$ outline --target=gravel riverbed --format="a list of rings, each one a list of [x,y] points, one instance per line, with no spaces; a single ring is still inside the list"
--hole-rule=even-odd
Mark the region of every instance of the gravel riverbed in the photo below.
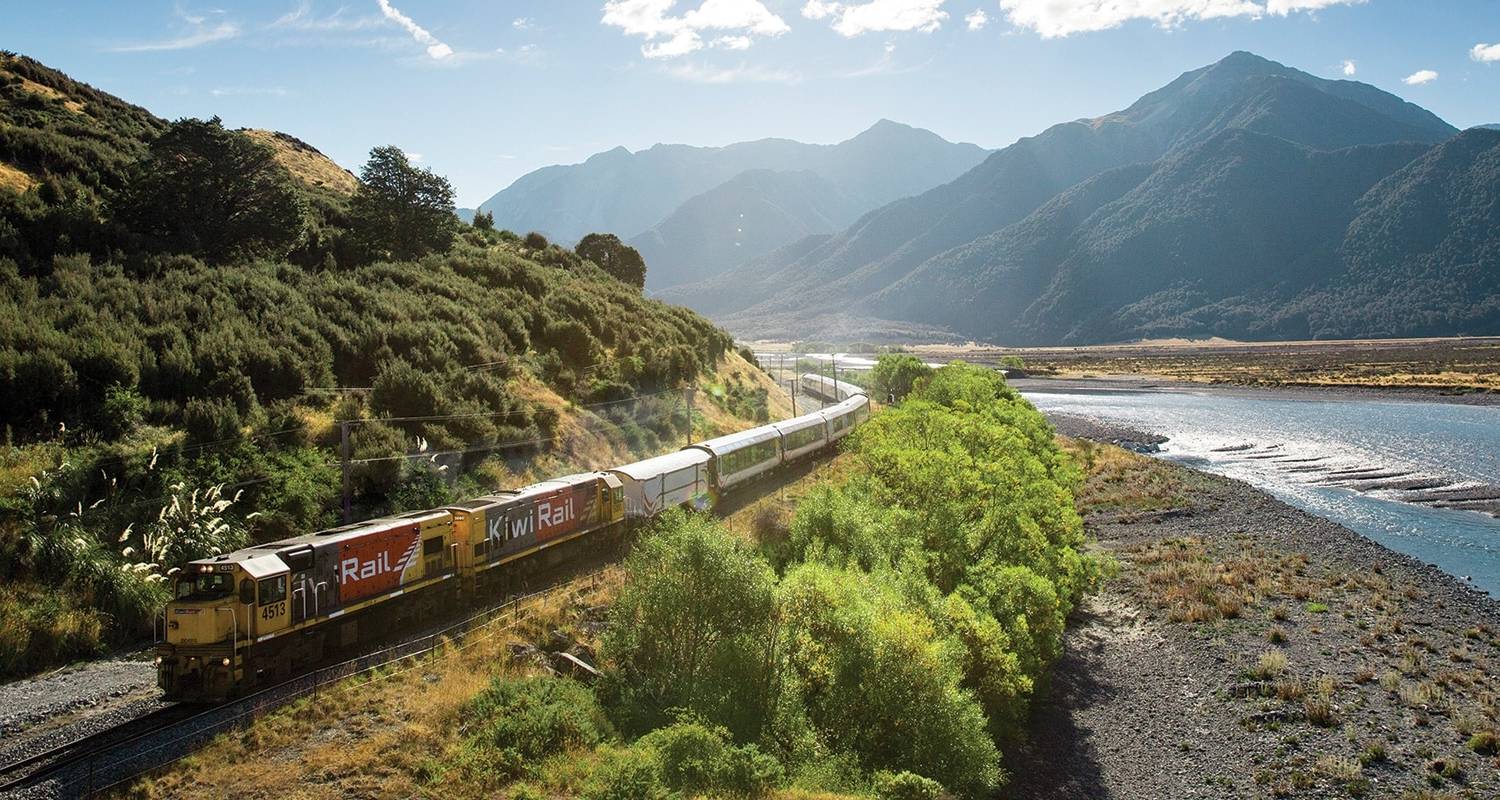
[[[1179,495],[1168,507],[1150,510],[1092,509],[1085,522],[1099,549],[1118,561],[1118,574],[1076,614],[1051,683],[1037,698],[1030,743],[1010,754],[1007,766],[1013,777],[1005,796],[1019,798],[1424,797],[1500,798],[1500,765],[1492,737],[1500,727],[1500,603],[1436,568],[1390,550],[1336,523],[1295,509],[1243,483],[1153,459],[1139,459],[1126,481],[1170,482]],[[1150,434],[1084,420],[1054,419],[1061,433],[1110,442],[1140,442]]]

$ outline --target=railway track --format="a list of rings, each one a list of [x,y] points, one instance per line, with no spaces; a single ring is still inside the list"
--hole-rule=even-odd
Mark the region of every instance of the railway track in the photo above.
[[[146,739],[174,726],[199,713],[207,713],[203,709],[180,705],[173,705],[155,711],[20,759],[0,767],[0,794],[10,794],[27,785],[33,784],[76,765],[87,762],[102,752]]]
[[[591,589],[604,571],[600,567],[589,572],[561,569],[547,588],[502,602],[424,635],[340,663],[309,671],[285,682],[218,705],[177,704],[147,714],[0,767],[0,798],[89,798],[177,761],[218,735],[240,729],[262,715],[302,697],[313,695],[327,685],[428,654],[449,643],[461,642],[468,634],[495,629],[496,624],[520,620],[532,609],[562,595],[583,591],[586,581]]]

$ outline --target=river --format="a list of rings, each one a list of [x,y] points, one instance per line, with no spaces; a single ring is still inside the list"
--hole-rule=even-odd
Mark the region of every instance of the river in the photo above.
[[[1332,519],[1390,548],[1425,561],[1500,597],[1500,520],[1488,514],[1414,501],[1433,497],[1400,487],[1424,484],[1451,495],[1488,495],[1487,487],[1500,486],[1500,407],[1350,398],[1310,399],[1278,393],[1231,392],[1214,390],[1065,390],[1061,387],[1024,393],[1042,411],[1069,413],[1121,424],[1169,437],[1159,455],[1184,464],[1245,481],[1301,509]],[[1329,482],[1341,482],[1358,487],[1332,486]]]

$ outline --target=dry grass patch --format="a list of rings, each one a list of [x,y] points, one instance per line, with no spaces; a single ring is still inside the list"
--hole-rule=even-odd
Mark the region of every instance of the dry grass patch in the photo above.
[[[15,194],[22,194],[39,184],[38,180],[21,169],[0,161],[0,190],[11,192]]]
[[[1095,443],[1089,440],[1059,437],[1060,444],[1082,469],[1086,480],[1076,495],[1079,510],[1084,513],[1161,511],[1185,507],[1190,504],[1186,494],[1186,477],[1182,471],[1164,462],[1111,445]]]
[[[1169,619],[1180,622],[1206,622],[1240,617],[1246,607],[1259,603],[1266,588],[1266,561],[1247,549],[1234,558],[1218,561],[1209,557],[1207,549],[1201,540],[1190,537],[1150,543],[1127,553],[1127,558],[1145,570],[1145,586],[1148,594],[1158,605],[1168,610]]]

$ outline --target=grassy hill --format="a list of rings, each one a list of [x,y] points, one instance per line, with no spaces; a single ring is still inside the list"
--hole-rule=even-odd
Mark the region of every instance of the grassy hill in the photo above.
[[[0,673],[14,675],[139,636],[163,599],[166,571],[192,557],[334,524],[341,508],[341,420],[350,430],[352,509],[356,517],[430,506],[516,484],[536,470],[594,468],[593,458],[625,458],[674,446],[692,427],[701,435],[767,417],[771,394],[754,368],[730,352],[731,337],[694,312],[659,303],[571,251],[534,236],[456,225],[446,182],[399,159],[384,165],[428,186],[435,199],[424,210],[385,196],[369,171],[359,180],[295,137],[265,130],[225,131],[215,123],[169,123],[24,57],[7,55],[0,62],[0,158],[10,191],[0,192],[0,565]],[[250,213],[263,204],[302,232],[256,231],[257,241],[284,241],[280,256],[194,256],[172,248],[195,238],[142,235],[139,185],[178,194],[165,180],[200,181],[181,189]],[[367,238],[390,219],[426,232],[434,245],[406,260],[394,260]],[[680,390],[701,376],[713,391],[690,420]],[[253,180],[214,166],[220,156],[254,167]],[[191,231],[198,220],[172,219],[168,229]],[[180,129],[182,138],[161,152],[160,141]]]

